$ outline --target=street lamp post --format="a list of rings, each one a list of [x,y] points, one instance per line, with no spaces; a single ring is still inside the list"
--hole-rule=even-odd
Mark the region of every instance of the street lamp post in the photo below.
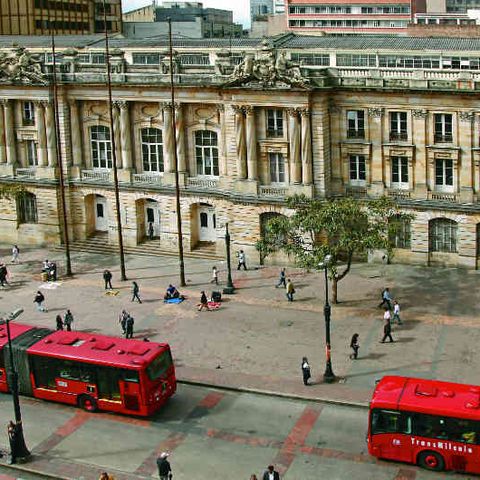
[[[226,248],[227,266],[228,277],[227,278],[227,286],[223,289],[223,293],[226,294],[233,294],[235,290],[232,279],[231,270],[230,247],[230,236],[228,228],[228,222],[226,223],[225,244]]]
[[[18,309],[9,314],[5,320],[7,329],[7,335],[10,361],[9,384],[11,389],[14,408],[15,420],[15,427],[16,431],[15,440],[11,445],[12,452],[11,453],[12,459],[25,459],[29,457],[30,453],[26,445],[23,433],[18,387],[18,375],[14,364],[14,360],[11,340],[10,325],[10,321],[14,319],[23,313],[23,309]]]
[[[324,374],[324,383],[331,383],[335,381],[335,376],[333,372],[331,360],[331,348],[330,329],[331,311],[331,307],[329,303],[328,290],[328,267],[332,259],[331,255],[327,255],[324,259],[325,260],[318,265],[324,270],[325,278],[325,297],[324,312],[325,326],[326,356],[326,366]]]

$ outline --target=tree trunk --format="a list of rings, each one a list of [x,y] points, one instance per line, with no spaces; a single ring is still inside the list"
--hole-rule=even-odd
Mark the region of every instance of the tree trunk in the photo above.
[[[338,280],[335,276],[332,280],[332,303],[337,304],[338,302]]]

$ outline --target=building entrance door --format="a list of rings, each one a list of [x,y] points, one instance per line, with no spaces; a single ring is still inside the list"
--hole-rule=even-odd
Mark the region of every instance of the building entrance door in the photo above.
[[[201,205],[198,210],[199,214],[199,242],[216,242],[216,219],[215,208],[211,206],[207,205]]]
[[[95,229],[98,231],[107,231],[108,229],[107,206],[107,202],[106,198],[98,195],[95,199]]]

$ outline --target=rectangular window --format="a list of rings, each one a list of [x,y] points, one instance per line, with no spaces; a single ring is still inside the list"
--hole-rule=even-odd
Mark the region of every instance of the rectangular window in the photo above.
[[[452,114],[434,114],[434,139],[435,143],[452,142],[453,138],[452,118]]]
[[[408,171],[408,158],[401,156],[392,156],[391,160],[392,170],[392,175],[391,179],[393,187],[402,188],[409,188]]]
[[[390,243],[394,248],[409,249],[411,248],[411,222],[408,220],[402,220],[397,218],[391,219],[392,226],[392,230],[390,234]]]
[[[399,140],[404,141],[408,140],[407,125],[407,112],[390,112],[390,140],[393,141]]]
[[[143,171],[148,172],[163,172],[164,170],[163,152],[162,131],[156,128],[145,128],[141,130],[141,139]]]
[[[30,101],[25,101],[27,102],[23,102],[23,116],[22,114],[23,125],[26,126],[34,125],[35,121],[35,110],[34,103]]]
[[[107,127],[99,125],[100,126],[91,127],[91,138],[92,160],[92,167],[98,169],[105,169],[112,168],[112,153],[110,133],[110,129]]]
[[[364,110],[348,110],[347,113],[347,138],[353,138],[362,139],[365,137],[364,124]]]
[[[434,438],[470,444],[480,444],[480,422],[472,420],[462,419],[458,419],[450,417],[427,415],[425,414],[413,413],[413,434],[416,435],[429,438]]]
[[[394,410],[382,410],[376,409],[372,411],[371,418],[371,430],[372,434],[391,433],[398,433],[411,434],[412,428],[412,422],[410,414]]]
[[[156,53],[134,53],[133,52],[132,57],[133,64],[144,65],[158,65],[160,61],[160,55]]]
[[[283,129],[283,110],[279,109],[267,109],[267,137],[273,138],[278,137],[283,137],[284,130]]]
[[[20,195],[17,199],[17,216],[19,224],[30,223],[38,223],[37,213],[37,209],[36,196],[28,192]]]
[[[91,63],[94,64],[104,64],[106,63],[105,54],[101,53],[92,53],[91,56]]]
[[[26,150],[27,162],[28,166],[38,166],[37,146],[35,141],[31,140],[27,140],[26,143]]]
[[[179,56],[180,62],[183,65],[210,65],[210,61],[209,56],[208,54],[204,54],[199,53],[195,54],[184,54]]]
[[[218,151],[218,136],[216,132],[205,130],[195,132],[195,147],[197,170],[197,175],[215,176],[219,176]]]
[[[270,171],[270,179],[272,183],[285,183],[285,161],[283,155],[280,153],[275,153],[271,152],[269,153]]]
[[[435,159],[435,186],[441,189],[453,189],[453,159]]]
[[[321,66],[330,66],[330,56],[327,54],[322,54],[300,53],[292,53],[290,57],[292,61],[299,63],[302,65]]]
[[[371,67],[375,67],[377,62],[376,61],[376,55],[358,54],[336,54],[336,63],[339,67],[343,66],[348,67],[352,66],[357,67],[365,67],[363,66]]]
[[[350,155],[349,158],[350,184],[360,184],[362,185],[365,184],[366,178],[366,163],[364,155]]]

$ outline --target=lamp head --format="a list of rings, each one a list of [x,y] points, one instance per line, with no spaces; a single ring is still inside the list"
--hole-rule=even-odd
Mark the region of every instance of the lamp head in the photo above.
[[[16,318],[22,314],[24,310],[25,309],[19,308],[10,313],[8,317],[8,320],[12,320]]]

